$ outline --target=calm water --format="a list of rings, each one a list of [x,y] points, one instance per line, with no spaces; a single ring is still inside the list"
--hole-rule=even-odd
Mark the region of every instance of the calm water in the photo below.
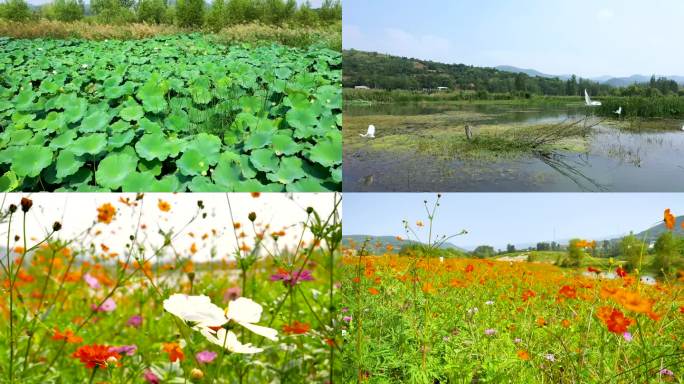
[[[684,134],[681,130],[681,121],[654,121],[662,130],[646,130],[639,132],[629,132],[606,125],[595,126],[588,152],[580,154],[560,152],[550,158],[528,157],[508,161],[486,162],[443,160],[415,153],[389,153],[361,150],[344,154],[344,191],[575,191],[620,191],[631,192],[644,191],[677,192],[684,191]],[[579,107],[533,107],[502,105],[470,106],[451,106],[436,104],[418,104],[408,105],[394,104],[369,107],[352,106],[345,109],[345,116],[400,115],[410,116],[458,111],[470,111],[486,114],[486,120],[477,122],[478,125],[491,124],[528,124],[551,123],[584,116],[587,109]],[[378,134],[383,134],[379,127]]]

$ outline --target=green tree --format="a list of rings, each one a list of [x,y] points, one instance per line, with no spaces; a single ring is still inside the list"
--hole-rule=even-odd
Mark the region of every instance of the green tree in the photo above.
[[[176,16],[177,16],[178,25],[182,27],[201,27],[204,23],[204,7],[205,5],[203,0],[178,0]]]
[[[473,255],[479,258],[483,258],[490,257],[496,254],[496,253],[495,249],[491,246],[485,245],[481,245],[477,247],[476,247],[473,252],[472,251]]]
[[[622,239],[620,243],[620,253],[626,258],[627,262],[626,266],[628,270],[633,270],[639,267],[644,264],[645,255],[643,253],[645,249],[645,244],[632,234],[630,234]]]
[[[163,22],[166,9],[166,5],[164,0],[140,0],[137,7],[137,20],[143,22],[159,24]]]
[[[207,14],[206,21],[206,25],[212,30],[216,32],[220,30],[225,27],[228,20],[228,8],[226,3],[222,0],[214,0]]]
[[[69,22],[74,21],[81,20],[84,15],[84,6],[82,1],[78,0],[56,0],[53,4],[53,9],[54,15],[57,20]]]
[[[507,253],[511,253],[516,252],[516,249],[514,245],[512,244],[507,244]]]
[[[4,3],[0,3],[0,18],[1,18],[13,21],[26,21],[32,17],[32,12],[25,0],[8,0]]]
[[[295,15],[295,21],[302,25],[313,25],[318,23],[318,17],[316,12],[312,9],[309,1],[308,0],[300,6]]]
[[[654,246],[655,256],[653,264],[654,268],[662,274],[667,275],[672,272],[673,262],[680,256],[679,249],[679,241],[670,231],[666,231],[658,237]]]
[[[561,266],[566,267],[579,267],[586,256],[584,248],[580,246],[581,239],[570,239],[568,246],[568,253],[565,259],[562,259]]]
[[[95,15],[98,22],[110,24],[124,24],[132,21],[136,18],[131,9],[124,4],[119,0],[91,0],[91,12]]]

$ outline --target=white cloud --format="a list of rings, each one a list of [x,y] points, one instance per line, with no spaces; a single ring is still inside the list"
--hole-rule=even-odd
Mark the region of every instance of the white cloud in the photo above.
[[[366,31],[355,25],[345,24],[343,27],[343,44],[345,49],[353,48],[361,50],[374,51],[395,55],[447,62],[451,62],[453,58],[452,46],[448,39],[439,36],[427,34],[421,35],[417,35],[400,28],[386,28],[373,31]]]

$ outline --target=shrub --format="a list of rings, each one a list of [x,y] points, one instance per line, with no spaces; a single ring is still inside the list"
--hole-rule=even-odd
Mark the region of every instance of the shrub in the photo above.
[[[4,3],[0,3],[0,18],[1,18],[13,21],[25,21],[30,19],[33,15],[27,3],[23,0],[8,0]]]
[[[667,231],[659,236],[654,246],[655,254],[653,265],[656,270],[665,275],[670,273],[674,262],[680,255],[678,250],[679,242],[671,232]]]
[[[204,23],[204,0],[179,0],[177,6],[177,11],[176,16],[178,25],[182,27],[201,27]]]
[[[56,20],[68,22],[80,20],[84,17],[84,6],[82,1],[78,0],[55,0],[52,6],[53,8],[54,16]]]
[[[644,255],[641,254],[645,248],[644,243],[639,240],[632,233],[622,239],[620,243],[620,250],[623,256],[626,258],[627,262],[626,266],[628,270],[633,270],[640,267],[643,263],[644,259]]]
[[[165,18],[166,8],[166,3],[162,0],[140,0],[138,4],[137,13],[137,17],[138,21],[159,24],[163,22]],[[219,1],[223,0],[216,0]]]

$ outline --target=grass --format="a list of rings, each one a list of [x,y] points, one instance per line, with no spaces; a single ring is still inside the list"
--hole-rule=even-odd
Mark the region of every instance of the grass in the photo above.
[[[41,38],[98,40],[113,39],[123,40],[140,39],[163,35],[171,35],[189,33],[199,31],[180,28],[173,25],[159,24],[134,23],[119,25],[109,25],[83,21],[69,22],[52,21],[43,19],[27,22],[14,22],[0,19],[0,36],[31,39]],[[226,44],[240,43],[263,44],[272,42],[295,47],[305,47],[313,45],[317,45],[336,50],[341,50],[341,23],[335,23],[328,26],[317,27],[293,25],[276,26],[253,23],[227,27],[215,33],[208,30],[202,32],[209,35],[218,42]]]
[[[446,113],[412,116],[393,116],[385,115],[363,116],[347,116],[345,122],[343,150],[348,154],[359,150],[393,152],[413,152],[441,158],[455,158],[465,160],[493,160],[503,158],[513,158],[532,154],[536,151],[542,152],[563,151],[584,152],[587,146],[586,130],[563,129],[563,136],[551,142],[536,146],[534,139],[551,131],[554,127],[547,125],[526,126],[505,124],[492,124],[484,123],[487,115],[469,111],[451,111]],[[358,135],[364,132],[369,124],[374,124],[377,128],[376,138],[370,141]],[[468,121],[475,125],[473,141],[467,140],[464,127]]]
[[[429,92],[402,90],[391,90],[371,89],[365,90],[346,88],[342,91],[345,102],[352,104],[371,104],[394,103],[423,102],[443,102],[447,101],[459,104],[494,104],[517,105],[556,105],[581,104],[582,102],[581,97],[565,96],[533,96],[526,98],[511,94],[487,94],[484,96],[474,91],[467,91]]]
[[[666,96],[644,97],[640,96],[626,97],[610,97],[602,99],[602,106],[597,108],[597,112],[605,116],[615,116],[614,111],[618,110],[619,106],[623,108],[623,116],[630,118],[634,117],[643,118],[684,118],[684,97],[674,95]]]

